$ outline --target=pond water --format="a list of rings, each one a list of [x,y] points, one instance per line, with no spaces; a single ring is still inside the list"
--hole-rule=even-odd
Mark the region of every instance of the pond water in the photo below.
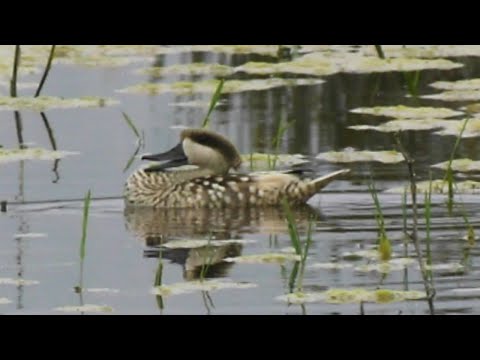
[[[168,84],[180,81],[198,82],[214,77],[209,74],[168,73],[157,77],[137,70],[153,67],[195,63],[221,64],[236,67],[252,61],[278,63],[275,52],[230,53],[220,48],[187,48],[180,52],[134,47],[128,55],[139,59],[121,64],[55,61],[41,94],[69,98],[91,96],[118,99],[117,105],[92,108],[47,109],[42,116],[38,111],[20,110],[21,134],[27,147],[52,149],[52,137],[58,150],[76,152],[59,160],[20,160],[0,163],[0,200],[7,200],[7,211],[0,213],[0,313],[7,314],[356,314],[431,314],[431,309],[425,299],[386,302],[362,301],[317,301],[303,305],[290,304],[278,298],[291,292],[291,275],[296,263],[287,259],[284,263],[230,262],[224,259],[270,253],[290,254],[292,245],[282,209],[174,210],[125,210],[122,198],[123,185],[128,175],[141,165],[139,154],[166,150],[178,143],[178,126],[201,127],[213,91],[190,95],[129,93],[117,91],[141,83]],[[409,183],[406,163],[359,162],[340,164],[314,159],[320,153],[347,149],[380,151],[397,149],[393,133],[353,130],[349,126],[383,124],[390,118],[350,112],[359,107],[391,106],[440,107],[457,110],[476,101],[444,101],[421,96],[443,92],[428,85],[435,82],[480,78],[480,57],[460,52],[438,56],[464,66],[447,69],[430,69],[419,71],[418,97],[410,96],[406,79],[413,74],[396,71],[356,73],[343,71],[321,76],[290,74],[277,77],[324,80],[302,85],[289,84],[265,90],[253,90],[224,94],[211,116],[210,128],[229,137],[243,154],[273,151],[272,140],[281,121],[291,122],[278,150],[285,154],[305,154],[310,160],[309,169],[318,175],[348,167],[351,174],[331,184],[308,202],[308,206],[292,210],[303,242],[306,238],[309,219],[314,218],[311,242],[302,283],[304,293],[320,293],[334,289],[377,289],[426,291],[412,244],[404,245],[402,194],[383,191]],[[480,197],[474,193],[455,197],[460,204],[450,216],[443,195],[432,196],[431,237],[432,264],[440,266],[433,271],[435,294],[433,305],[435,314],[480,314],[479,245],[467,246],[465,217],[476,232],[480,223]],[[437,135],[433,130],[404,131],[400,140],[414,159],[417,179],[442,178],[444,172],[429,166],[449,159],[457,137]],[[386,273],[365,267],[379,262],[358,251],[375,249],[378,235],[374,203],[368,187],[372,179],[378,192],[394,257],[415,259]],[[0,144],[7,149],[18,148],[18,113],[1,109],[0,114]],[[86,254],[82,265],[80,258],[84,196],[90,188],[92,195],[87,229]],[[455,157],[478,160],[478,139],[474,137],[462,139]],[[185,283],[196,285],[205,276],[204,288],[184,289],[169,288],[159,295],[153,291],[160,272],[162,285]],[[141,145],[121,114],[125,111],[145,137]],[[265,79],[271,76],[241,73],[229,74],[228,79]],[[419,237],[425,239],[423,204],[420,208]],[[38,83],[40,73],[20,76],[20,81]],[[180,246],[179,240],[208,240],[207,245],[190,243]],[[19,88],[19,96],[31,96],[36,88]],[[3,87],[0,96],[8,96],[8,86]],[[413,221],[409,207],[408,227]],[[1,74],[8,83],[9,73]],[[110,58],[123,58],[112,52]],[[345,58],[356,53],[343,52]]]

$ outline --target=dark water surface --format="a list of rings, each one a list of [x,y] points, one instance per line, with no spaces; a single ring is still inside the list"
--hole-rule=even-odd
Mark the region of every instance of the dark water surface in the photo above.
[[[123,171],[136,149],[136,140],[120,113],[125,110],[145,134],[145,144],[138,153],[166,150],[176,144],[178,131],[171,126],[200,126],[206,109],[173,107],[172,103],[193,100],[169,94],[154,96],[123,94],[114,91],[140,82],[159,81],[133,72],[140,64],[114,68],[54,65],[44,90],[45,94],[67,97],[104,96],[120,99],[121,105],[96,109],[51,110],[46,112],[59,149],[80,153],[57,161],[24,161],[0,165],[0,198],[9,201],[8,213],[0,213],[0,298],[7,298],[11,303],[0,305],[0,312],[7,314],[63,314],[54,308],[84,304],[107,305],[117,314],[360,314],[360,304],[336,304],[316,303],[290,306],[274,298],[288,293],[290,273],[293,265],[226,263],[223,258],[283,251],[291,245],[283,213],[274,209],[207,211],[191,210],[125,211],[121,197],[124,180],[141,162],[137,157],[128,171]],[[379,118],[349,113],[352,108],[385,105],[440,106],[456,109],[466,104],[408,98],[403,74],[393,72],[378,74],[339,74],[323,77],[325,83],[312,86],[287,87],[222,96],[223,104],[213,113],[210,128],[229,136],[242,153],[268,151],[280,120],[295,121],[286,133],[280,149],[282,153],[300,153],[313,157],[321,152],[351,147],[361,150],[395,149],[392,134],[348,130],[347,126],[358,124],[379,124]],[[305,291],[322,291],[334,288],[386,288],[394,290],[424,290],[420,272],[415,264],[383,276],[377,272],[359,272],[355,267],[368,263],[368,259],[344,260],[342,253],[374,248],[377,238],[373,202],[367,186],[372,176],[378,190],[403,185],[408,179],[405,163],[390,165],[363,163],[345,166],[353,170],[348,177],[332,184],[294,214],[303,238],[311,215],[317,218],[303,283]],[[463,270],[435,271],[435,313],[440,314],[480,314],[479,247],[466,248],[464,221],[459,210],[449,217],[442,197],[434,196],[432,214],[432,259],[434,264],[462,263]],[[229,243],[217,248],[206,277],[253,283],[258,287],[246,289],[228,289],[177,295],[160,299],[151,293],[161,256],[163,265],[162,284],[169,284],[198,279],[205,256],[201,249],[160,249],[157,245],[178,239],[206,239],[210,236],[219,239],[254,240],[244,244]],[[456,138],[437,136],[428,131],[402,133],[402,142],[415,159],[418,177],[428,179],[429,166],[449,158]],[[464,57],[452,60],[466,64],[462,69],[421,71],[419,94],[437,92],[426,85],[435,81],[480,78],[480,59]],[[380,197],[393,250],[397,255],[404,252],[401,195],[382,193]],[[252,59],[276,60],[268,57],[195,53],[160,55],[147,65],[167,65],[193,62],[217,62],[228,65],[240,65]],[[25,143],[50,149],[50,141],[39,113],[21,111]],[[429,314],[429,308],[425,300],[384,304],[366,303],[364,309],[365,314]],[[14,116],[11,111],[0,111],[0,143],[6,148],[18,147]],[[89,188],[92,193],[85,261],[81,270],[79,258],[83,197]],[[480,200],[479,195],[466,195],[462,198],[471,226],[479,226]],[[462,139],[457,157],[478,158],[478,139]],[[315,160],[310,168],[320,174],[346,167]],[[310,268],[311,263],[348,262],[352,267],[335,270]],[[160,81],[197,80],[203,77],[167,76]],[[83,272],[83,287],[94,290],[79,294],[74,291]],[[13,282],[20,279],[37,281],[33,284]],[[209,101],[209,94],[192,98]],[[421,218],[420,229],[423,238],[425,226]],[[21,237],[17,234],[44,234]],[[409,257],[415,254],[410,244]]]

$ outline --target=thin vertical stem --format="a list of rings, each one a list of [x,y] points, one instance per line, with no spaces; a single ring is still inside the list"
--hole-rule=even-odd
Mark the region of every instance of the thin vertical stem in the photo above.
[[[15,45],[15,51],[13,67],[12,76],[10,84],[10,96],[13,97],[17,97],[17,76],[20,59],[21,50],[20,49],[20,45]]]
[[[50,50],[49,56],[45,69],[40,82],[36,91],[34,97],[38,97],[39,96],[47,77],[49,73],[54,55],[56,45],[52,45],[51,49]]]

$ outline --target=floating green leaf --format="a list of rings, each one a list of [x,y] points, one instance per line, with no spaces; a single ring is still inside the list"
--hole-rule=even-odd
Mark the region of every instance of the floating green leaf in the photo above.
[[[480,90],[480,80],[478,77],[477,79],[473,79],[454,81],[438,81],[431,84],[430,85],[430,86],[438,89],[447,90]]]
[[[15,234],[14,237],[16,239],[33,238],[42,238],[47,237],[47,234],[41,233],[17,233],[19,234]]]
[[[119,291],[118,289],[104,288],[87,288],[82,290],[85,292],[96,293],[109,293],[114,294],[119,293]]]
[[[422,58],[456,57],[473,56],[480,56],[480,46],[476,45],[382,45],[382,48],[387,58],[401,57]],[[375,55],[375,50],[370,46],[363,46],[359,51],[366,55]]]
[[[451,164],[451,168],[453,171],[460,172],[480,172],[480,161],[476,161],[469,159],[465,158],[463,159],[457,159],[453,160]],[[449,165],[450,161],[446,161],[436,164],[432,165],[432,167],[437,168],[444,170],[448,170],[447,169]]]
[[[292,74],[296,74],[316,76],[321,76],[330,75],[338,72],[339,68],[334,62],[328,59],[311,59],[302,57],[289,62],[274,63],[260,62],[249,62],[235,68],[235,72],[241,72],[249,74],[258,75]]]
[[[142,69],[137,70],[137,73],[151,76],[155,77],[159,77],[169,75],[188,75],[192,76],[203,75],[211,75],[223,77],[229,76],[233,73],[233,69],[229,66],[217,64],[197,63],[190,63],[188,64],[177,64],[169,66],[163,67],[153,67]]]
[[[63,98],[47,96],[40,96],[35,98],[31,97],[0,97],[0,110],[28,110],[41,112],[52,109],[82,108],[83,107],[102,107],[115,105],[119,103],[117,100],[98,97],[86,97],[65,99]]]
[[[104,305],[103,305],[84,304],[86,305],[76,306],[66,306],[58,307],[53,309],[54,311],[67,312],[82,312],[103,313],[110,313],[114,311],[112,307]]]
[[[246,244],[255,243],[255,240],[232,239],[230,240],[176,240],[170,241],[161,245],[162,247],[170,249],[188,249],[199,248],[209,246],[217,247],[232,244]]]
[[[398,163],[404,161],[404,158],[402,154],[396,151],[365,151],[347,150],[337,152],[333,151],[322,153],[316,156],[317,159],[325,160],[330,162],[339,163],[362,162],[370,162],[393,163]]]
[[[463,272],[465,270],[465,266],[459,263],[445,263],[443,264],[436,264],[430,265],[426,264],[424,265],[426,270],[428,270],[440,272],[459,273]]]
[[[480,182],[468,180],[461,182],[455,182],[454,193],[470,194],[476,194],[480,193]],[[448,194],[449,192],[448,185],[449,187],[448,181],[442,180],[432,180],[432,193],[437,194]],[[417,183],[417,193],[428,193],[430,185],[430,181],[423,181]],[[405,186],[387,189],[385,192],[390,193],[403,193],[405,190]],[[409,193],[410,189],[408,186],[407,190]]]
[[[183,46],[175,47],[176,51],[189,52],[212,52],[216,53],[239,54],[259,54],[263,55],[276,56],[278,48],[278,45],[190,45],[188,46]]]
[[[8,278],[0,278],[0,285],[7,285],[24,286],[35,285],[39,284],[39,282],[35,280],[16,279]]]
[[[224,261],[229,262],[245,263],[254,264],[263,263],[267,264],[272,263],[279,264],[283,264],[289,261],[300,261],[302,256],[288,253],[265,253],[267,254],[262,254],[248,255],[231,258],[225,258]]]
[[[356,267],[355,266],[355,270],[361,272],[368,272],[375,271],[381,273],[389,273],[393,271],[403,270],[409,265],[413,264],[415,261],[414,259],[406,258],[396,258],[398,259],[393,259],[389,261],[383,261],[378,263],[361,265]]]
[[[249,154],[241,154],[242,162],[242,168],[250,170],[270,169],[269,165],[273,159],[276,159],[276,167],[291,167],[297,165],[303,164],[309,162],[305,155],[297,154],[278,154],[256,153]]]
[[[373,291],[362,289],[331,289],[327,291],[319,293],[292,293],[278,297],[275,299],[294,304],[301,304],[315,302],[323,302],[335,304],[344,304],[365,302],[380,303],[385,303],[398,302],[408,300],[418,300],[426,297],[426,293],[417,291],[401,291],[384,289],[372,290]]]
[[[11,301],[8,299],[4,297],[0,297],[0,305],[8,304],[12,302],[13,301]]]
[[[446,101],[480,101],[480,90],[452,90],[450,91],[445,91],[441,93],[436,94],[424,95],[420,96],[420,98],[428,99],[432,99]]]
[[[359,125],[349,126],[348,129],[359,130],[370,130],[382,132],[416,131],[422,131],[436,129],[444,129],[452,127],[456,128],[459,126],[461,127],[462,122],[455,120],[433,119],[402,119],[398,120],[393,120],[382,124],[377,126],[365,125]],[[458,132],[455,134],[458,135]]]
[[[120,93],[126,93],[156,95],[167,93],[173,93],[177,95],[191,95],[201,93],[213,93],[217,87],[219,81],[215,80],[204,80],[206,81],[190,82],[158,83],[148,83],[135,85],[122,89],[116,91]],[[225,81],[224,86],[222,90],[222,94],[237,93],[249,91],[257,91],[266,90],[279,87],[292,86],[319,85],[324,80],[316,79],[289,79],[271,78],[269,79],[239,80],[229,80]]]
[[[365,258],[374,260],[378,260],[380,256],[379,252],[374,249],[370,249],[372,250],[362,250],[351,252],[346,252],[342,253],[341,257],[346,260],[359,260]]]
[[[63,151],[56,151],[39,148],[15,149],[8,149],[0,148],[0,164],[5,163],[23,160],[53,160],[62,158],[69,155],[79,154],[75,152]]]
[[[335,270],[339,270],[353,267],[353,265],[348,263],[315,263],[307,267],[310,269],[318,269]]]
[[[360,114],[366,114],[370,115],[390,117],[406,119],[417,119],[448,118],[464,114],[460,111],[455,111],[447,108],[427,107],[411,107],[400,105],[396,106],[380,106],[368,108],[365,107],[352,109],[350,112]]]
[[[212,291],[224,289],[247,289],[257,287],[257,285],[252,283],[243,283],[235,282],[224,280],[205,280],[201,281],[195,281],[172,284],[173,285],[164,285],[153,288],[152,293],[156,295],[165,296],[177,295],[182,294],[190,293],[200,291]]]

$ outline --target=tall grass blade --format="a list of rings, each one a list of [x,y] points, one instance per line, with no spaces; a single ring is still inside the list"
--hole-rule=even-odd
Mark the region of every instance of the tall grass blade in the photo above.
[[[38,97],[40,94],[50,70],[54,55],[56,45],[52,45],[46,66],[40,82],[36,91],[34,97]]]
[[[220,98],[221,94],[224,84],[225,80],[221,79],[211,99],[209,108],[206,116],[203,121],[202,128],[207,128],[209,124],[210,120],[210,116],[218,102]]]
[[[377,56],[381,59],[385,59],[385,56],[381,45],[374,45],[376,52],[377,52]]]
[[[88,223],[89,209],[91,197],[91,190],[89,189],[84,199],[83,215],[82,228],[82,233],[80,251],[80,258],[83,263],[85,256],[86,239]]]
[[[126,113],[122,111],[122,114],[126,122],[130,128],[134,133],[137,138],[137,139],[141,139],[141,137],[140,133],[135,125],[133,121]]]
[[[284,198],[282,201],[282,205],[284,210],[288,225],[288,229],[291,241],[297,255],[298,255],[302,256],[302,252],[301,247],[299,236],[296,224],[294,217],[287,200]]]

